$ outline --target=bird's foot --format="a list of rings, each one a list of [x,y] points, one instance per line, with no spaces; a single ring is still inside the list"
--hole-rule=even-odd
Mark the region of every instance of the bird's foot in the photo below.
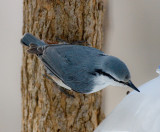
[[[70,44],[77,45],[87,46],[91,47],[91,44],[87,43],[87,41],[85,40],[81,40],[83,41],[75,41]]]
[[[90,46],[92,45],[86,42],[88,41],[84,40],[80,40],[71,42],[67,42],[66,40],[61,39],[57,37],[56,38],[56,42],[57,40],[59,44],[66,44],[79,45],[92,47]]]
[[[61,87],[58,85],[57,84],[51,77],[46,74],[43,74],[43,77],[45,77],[50,80],[57,85],[57,88],[68,97],[75,98],[75,96],[69,93],[68,90],[67,90],[62,87]]]
[[[75,98],[75,96],[69,93],[68,90],[67,90],[62,87],[58,86],[58,89],[68,97]]]
[[[57,44],[71,44],[65,40],[61,39],[58,37],[56,37],[56,40]]]
[[[50,44],[58,44],[59,42],[58,41],[54,41],[46,40],[45,43]]]
[[[46,74],[43,74],[43,78],[44,77],[50,80],[54,83],[56,83],[51,77]]]

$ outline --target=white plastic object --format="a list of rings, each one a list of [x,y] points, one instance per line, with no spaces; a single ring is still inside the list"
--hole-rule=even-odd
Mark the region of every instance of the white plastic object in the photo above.
[[[139,93],[135,91],[132,92],[122,100],[122,101],[112,112],[98,127],[94,132],[160,132],[160,76],[158,76],[158,77],[146,83],[139,87],[140,91],[140,93]],[[160,75],[160,66],[158,70],[157,68],[157,73],[159,73]]]

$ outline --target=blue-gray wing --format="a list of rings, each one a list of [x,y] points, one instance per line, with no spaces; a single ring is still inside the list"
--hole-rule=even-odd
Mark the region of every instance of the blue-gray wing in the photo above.
[[[90,92],[93,84],[93,80],[91,78],[92,74],[89,73],[92,73],[95,69],[96,68],[101,67],[100,63],[98,63],[100,60],[100,56],[105,56],[103,52],[94,48],[84,46],[74,45],[50,45],[45,49],[43,54],[42,56],[42,60],[45,64],[46,67],[55,75],[60,79],[67,85],[70,87],[75,91],[84,93],[84,88],[86,88],[85,91],[85,93]]]

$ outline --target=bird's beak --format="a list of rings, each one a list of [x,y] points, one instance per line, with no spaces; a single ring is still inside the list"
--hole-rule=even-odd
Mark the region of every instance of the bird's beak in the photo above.
[[[129,80],[126,84],[127,85],[138,92],[140,92],[133,83]]]

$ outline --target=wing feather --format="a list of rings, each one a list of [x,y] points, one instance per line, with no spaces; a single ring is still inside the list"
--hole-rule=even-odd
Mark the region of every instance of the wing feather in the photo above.
[[[94,70],[94,65],[98,65],[95,67],[97,67],[101,66],[96,64],[101,64],[96,62],[99,61],[99,57],[98,59],[97,56],[102,56],[103,52],[100,52],[102,51],[90,47],[75,45],[57,45],[55,46],[51,45],[53,46],[48,46],[43,53],[42,58],[42,60],[47,68],[56,76],[60,79],[68,86],[72,88],[72,90],[79,92],[83,92],[81,90],[85,88],[86,88],[86,92],[90,92],[88,91],[91,90],[93,83],[94,82],[90,83],[92,81],[90,76],[92,76],[92,74],[88,74],[89,72],[93,72]]]

